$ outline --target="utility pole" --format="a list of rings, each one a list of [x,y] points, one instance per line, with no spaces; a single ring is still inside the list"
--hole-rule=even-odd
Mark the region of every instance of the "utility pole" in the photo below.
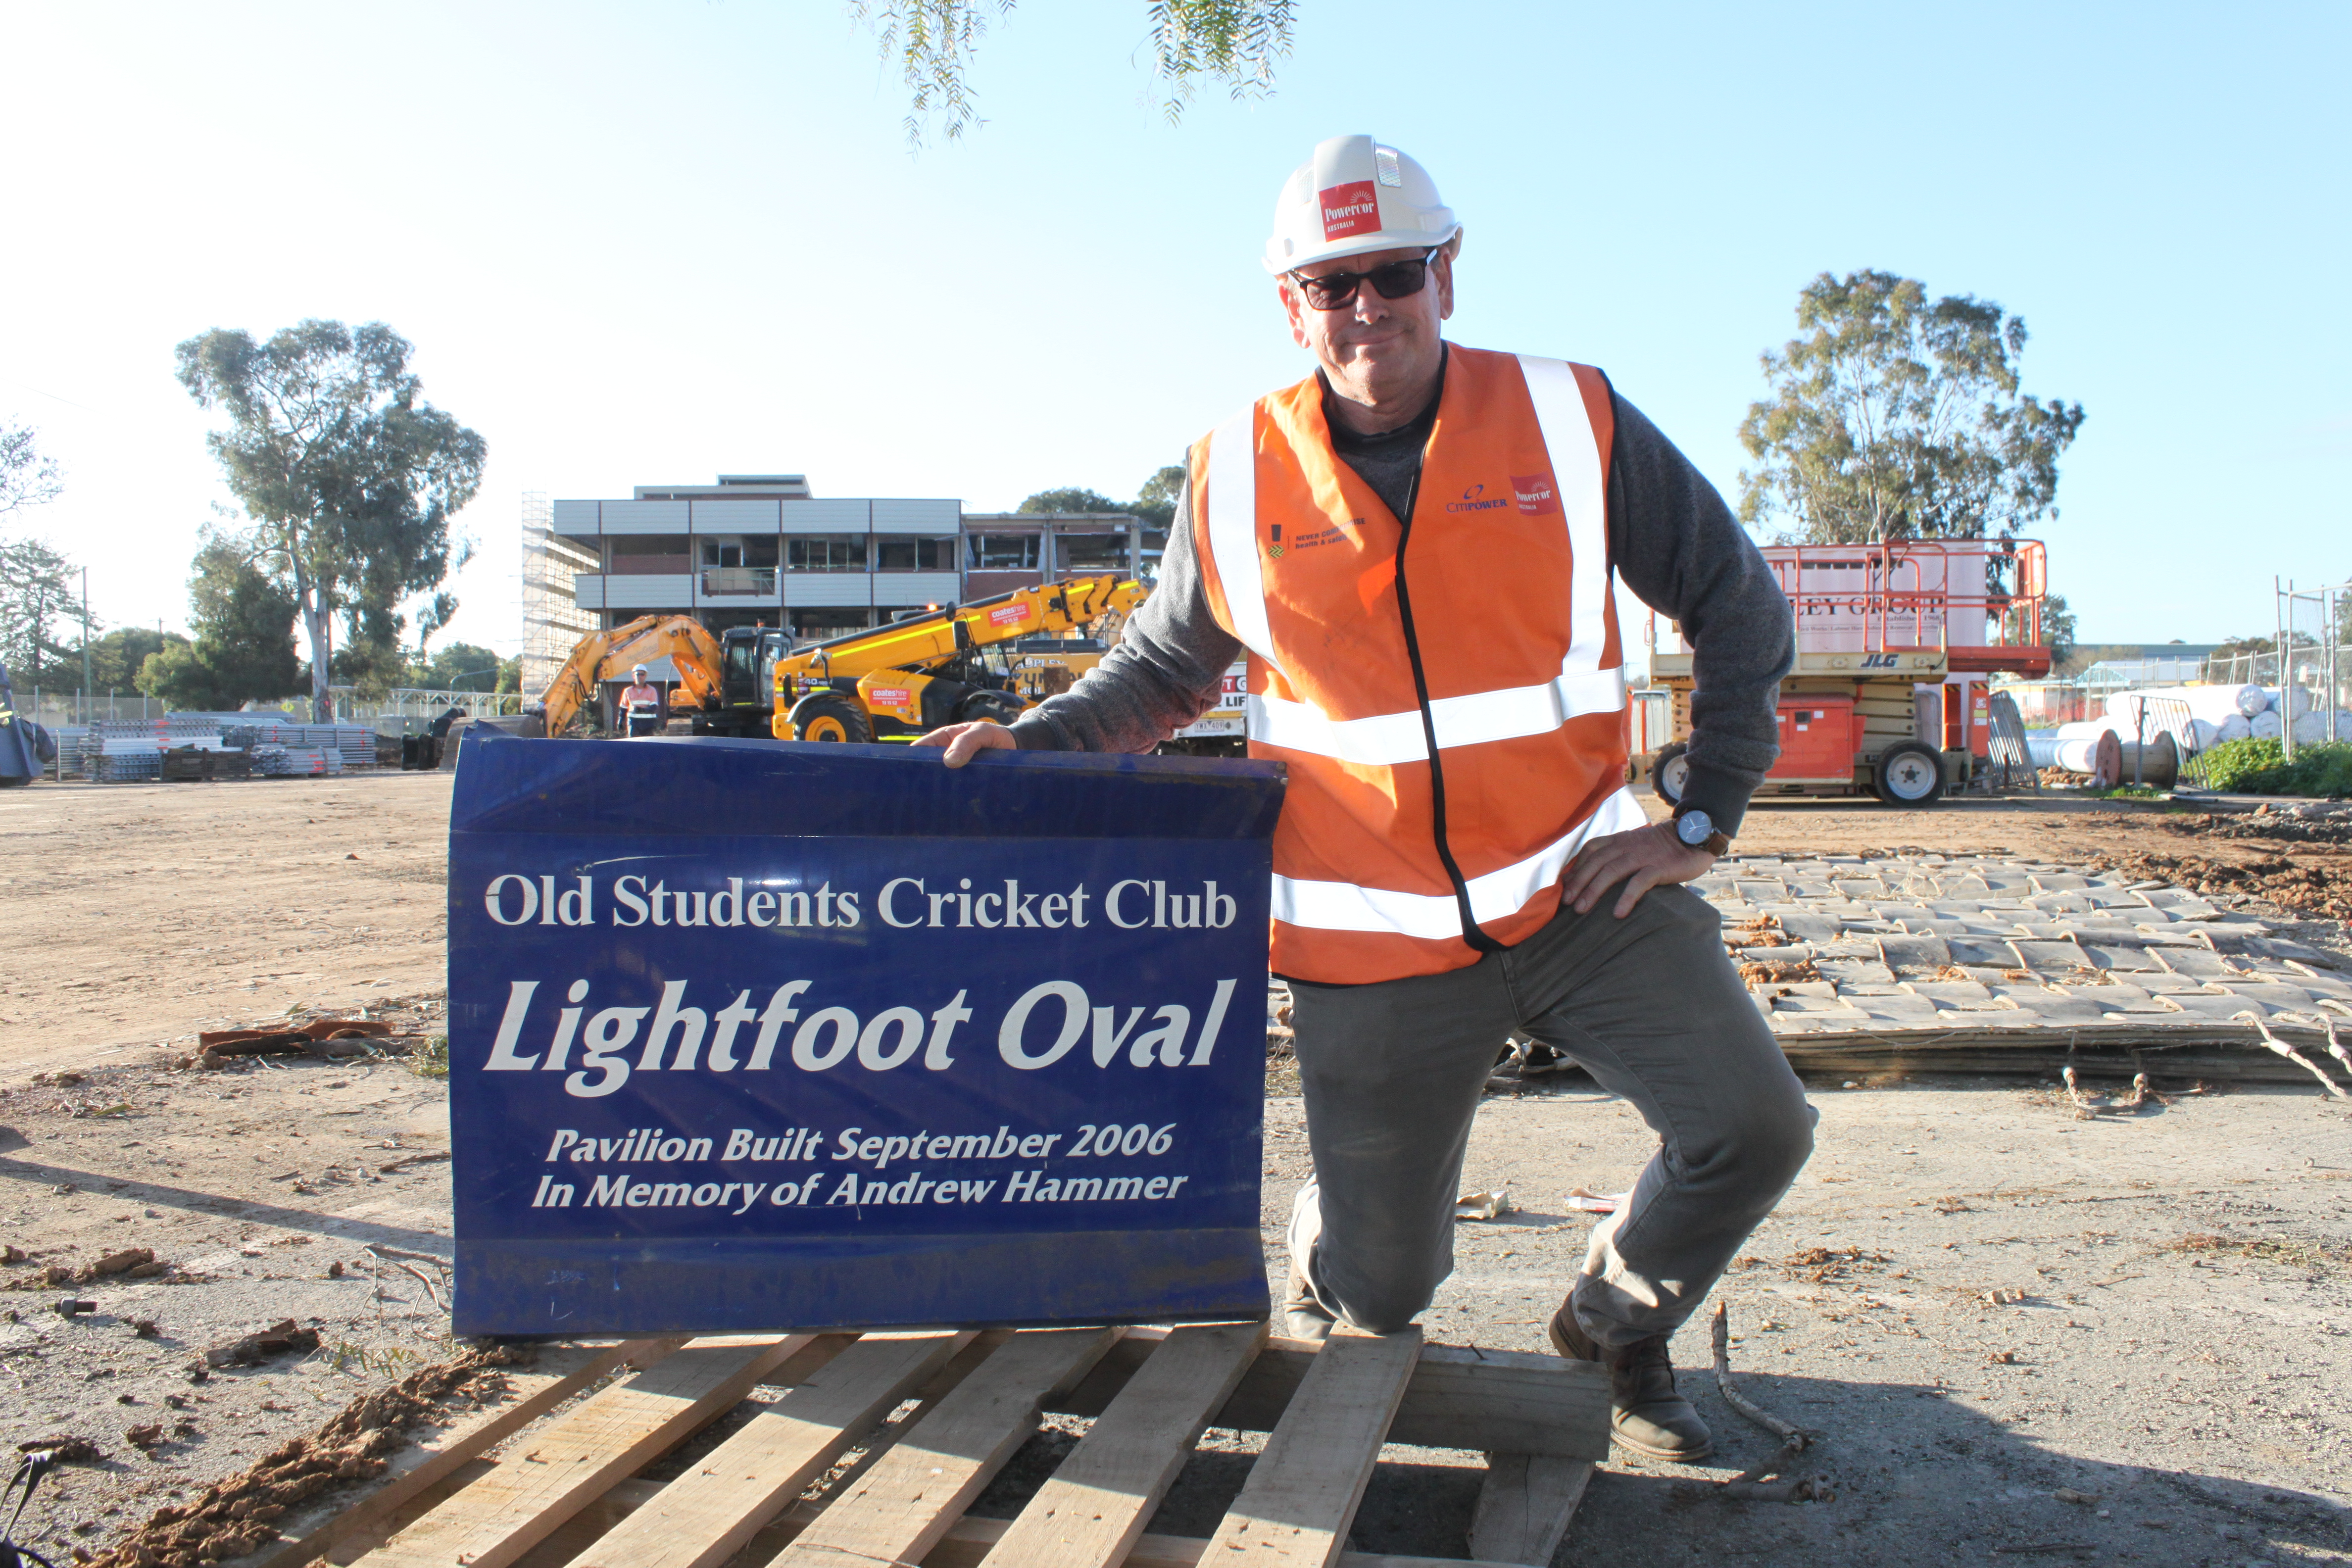
[[[88,571],[86,565],[82,570],[82,657],[84,668],[83,692],[85,714],[85,722],[94,721],[94,710],[91,705],[94,694],[90,647],[90,628],[88,591]]]

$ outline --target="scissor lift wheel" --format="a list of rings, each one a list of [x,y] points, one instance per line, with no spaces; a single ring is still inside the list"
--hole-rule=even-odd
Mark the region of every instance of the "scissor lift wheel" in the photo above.
[[[1916,807],[1934,804],[1943,790],[1943,762],[1937,752],[1917,742],[1903,742],[1891,747],[1877,760],[1874,774],[1874,792],[1888,805]]]
[[[1671,807],[1679,805],[1686,789],[1689,769],[1685,744],[1677,741],[1661,748],[1657,753],[1652,770],[1654,789],[1660,798]]]

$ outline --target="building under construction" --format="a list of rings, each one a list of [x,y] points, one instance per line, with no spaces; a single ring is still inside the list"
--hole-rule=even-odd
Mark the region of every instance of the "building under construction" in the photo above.
[[[1139,575],[1157,552],[1141,519],[1124,513],[966,513],[958,499],[817,498],[802,475],[720,475],[713,485],[640,485],[627,500],[524,500],[522,687],[528,693],[545,689],[583,634],[651,614],[689,614],[715,633],[745,626],[783,626],[800,641],[818,640],[887,622],[907,612],[1006,592],[1077,572]]]

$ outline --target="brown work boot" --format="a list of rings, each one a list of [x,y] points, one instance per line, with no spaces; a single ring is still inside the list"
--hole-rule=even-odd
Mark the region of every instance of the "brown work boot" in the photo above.
[[[1307,1278],[1309,1258],[1321,1232],[1318,1184],[1311,1178],[1295,1196],[1293,1213],[1286,1233],[1289,1259],[1289,1273],[1282,1310],[1282,1331],[1288,1337],[1321,1342],[1327,1339],[1335,1321],[1332,1314],[1317,1298]]]
[[[1607,1364],[1612,1380],[1612,1434],[1615,1443],[1644,1456],[1677,1463],[1690,1463],[1706,1458],[1712,1451],[1711,1434],[1691,1403],[1677,1391],[1664,1334],[1650,1336],[1612,1352],[1606,1352],[1580,1328],[1569,1305],[1563,1304],[1550,1321],[1548,1337],[1561,1357]]]
[[[1280,1332],[1289,1338],[1320,1342],[1327,1340],[1334,1325],[1334,1319],[1315,1297],[1302,1274],[1294,1266],[1281,1307]]]

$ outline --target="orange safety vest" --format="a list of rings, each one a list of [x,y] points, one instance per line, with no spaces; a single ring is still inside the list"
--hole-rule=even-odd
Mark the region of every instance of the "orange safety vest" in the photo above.
[[[1409,523],[1399,520],[1334,452],[1316,377],[1263,398],[1195,444],[1189,457],[1194,541],[1213,615],[1248,648],[1246,724],[1250,754],[1286,762],[1290,784],[1273,844],[1273,970],[1302,981],[1356,984],[1465,967],[1536,932],[1558,910],[1560,872],[1589,837],[1641,826],[1647,817],[1623,785],[1625,682],[1608,563],[1606,484],[1614,422],[1606,381],[1590,367],[1453,346]]]

